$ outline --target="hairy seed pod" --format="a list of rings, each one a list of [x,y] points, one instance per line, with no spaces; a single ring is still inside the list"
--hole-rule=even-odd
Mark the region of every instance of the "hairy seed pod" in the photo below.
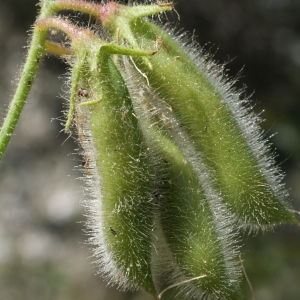
[[[250,230],[267,229],[276,224],[285,223],[298,223],[289,210],[287,200],[288,194],[282,182],[283,175],[274,162],[274,157],[271,153],[270,146],[263,138],[262,133],[258,126],[258,118],[251,112],[247,100],[239,100],[240,93],[235,91],[231,83],[224,79],[222,67],[217,67],[206,56],[202,54],[197,45],[193,45],[181,47],[186,41],[180,38],[174,39],[172,31],[162,29],[148,21],[139,18],[133,22],[131,18],[127,25],[132,29],[122,36],[123,42],[140,46],[146,49],[152,46],[155,40],[165,48],[149,59],[152,69],[139,58],[133,57],[134,64],[144,76],[151,87],[171,108],[179,123],[183,124],[186,131],[193,141],[194,148],[201,156],[208,172],[213,180],[214,187],[219,193],[228,210],[233,214],[239,224]],[[113,28],[112,23],[113,17],[110,17],[109,29]],[[122,16],[122,10],[118,9],[118,17]],[[129,8],[125,7],[124,14],[128,14]]]
[[[91,229],[91,243],[96,246],[94,250],[94,255],[101,265],[101,272],[110,278],[110,282],[116,283],[123,289],[131,289],[142,288],[154,296],[156,294],[152,278],[151,261],[151,243],[153,220],[153,211],[152,194],[154,182],[153,169],[147,148],[138,126],[138,121],[134,115],[127,89],[116,67],[105,53],[103,58],[97,67],[90,70],[89,78],[94,100],[98,101],[101,97],[101,102],[92,106],[82,107],[77,106],[76,113],[76,123],[79,134],[80,142],[90,160],[91,171],[90,184],[96,199],[88,204],[88,209],[93,216],[89,218],[88,225]],[[94,59],[93,52],[88,58]]]
[[[151,294],[156,295],[151,272],[151,237],[153,222],[153,209],[152,196],[154,176],[152,168],[150,164],[148,151],[137,123],[126,87],[113,62],[108,57],[101,61],[101,71],[93,70],[89,73],[94,100],[102,99],[98,104],[84,107],[77,105],[76,112],[76,124],[79,135],[80,142],[85,151],[85,155],[91,158],[89,162],[91,175],[87,178],[90,182],[90,187],[95,196],[95,200],[88,202],[87,207],[91,216],[87,224],[91,235],[90,241],[94,246],[94,256],[99,261],[102,273],[109,277],[111,283],[116,283],[123,289],[135,289],[141,287]]]
[[[163,169],[164,177],[156,188],[162,231],[171,254],[166,257],[166,270],[172,273],[168,280],[171,283],[179,286],[180,295],[185,299],[238,299],[240,276],[241,269],[238,261],[237,234],[233,224],[233,219],[227,212],[212,184],[213,180],[209,176],[208,172],[204,172],[204,166],[193,147],[193,144],[181,126],[177,121],[169,107],[163,99],[158,99],[149,86],[144,84],[139,73],[129,63],[127,57],[124,57],[127,78],[126,83],[130,91],[134,108],[139,119],[139,123],[150,148]],[[180,143],[182,138],[183,152],[175,143]],[[177,136],[182,136],[179,140]]]
[[[94,198],[85,202],[88,219],[86,225],[89,236],[89,242],[93,247],[94,257],[100,266],[100,273],[107,277],[110,284],[117,284],[121,290],[143,289],[155,297],[157,295],[152,276],[151,262],[152,256],[153,200],[152,192],[154,188],[155,180],[152,162],[148,154],[148,149],[145,143],[132,107],[128,91],[118,70],[109,55],[110,52],[123,54],[124,46],[120,51],[117,46],[104,43],[89,30],[81,29],[62,19],[51,18],[42,20],[38,25],[41,29],[50,28],[61,30],[68,34],[72,41],[71,45],[76,57],[75,62],[71,62],[72,67],[70,107],[66,129],[70,126],[74,111],[79,142],[83,149],[86,160],[84,166],[87,172],[85,179]]]

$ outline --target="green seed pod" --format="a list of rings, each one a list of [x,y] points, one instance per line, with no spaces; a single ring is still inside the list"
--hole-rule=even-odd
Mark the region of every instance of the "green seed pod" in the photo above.
[[[144,135],[153,155],[160,164],[164,176],[161,177],[156,189],[156,195],[159,208],[161,228],[167,245],[164,250],[164,264],[167,271],[171,273],[167,280],[173,286],[178,286],[180,295],[185,299],[238,299],[241,268],[238,260],[237,234],[232,218],[227,212],[212,184],[213,180],[207,172],[203,172],[205,168],[192,143],[185,131],[177,121],[170,107],[163,100],[158,98],[148,85],[143,84],[140,74],[129,63],[127,57],[124,57],[127,78],[126,83],[130,91],[134,108]]]
[[[109,53],[122,53],[130,50],[120,47],[103,43],[90,30],[81,30],[62,19],[43,19],[38,25],[44,28],[54,28],[65,31],[72,39],[72,48],[75,53],[76,61],[72,63],[71,95],[70,108],[66,129],[69,128],[74,110],[79,142],[83,149],[86,161],[84,164],[87,171],[85,179],[88,183],[88,190],[92,193],[93,199],[85,201],[88,219],[86,225],[89,236],[89,242],[93,247],[93,254],[102,274],[108,279],[110,284],[117,284],[121,290],[130,290],[143,289],[153,296],[157,295],[152,276],[152,264],[151,266],[153,215],[153,192],[155,181],[152,161],[148,154],[148,149],[145,143],[132,107],[128,91],[122,78],[114,63],[110,58]]]
[[[76,125],[79,131],[83,133],[79,135],[81,144],[84,148],[91,167],[90,185],[97,200],[89,203],[89,210],[93,216],[89,218],[88,225],[92,227],[90,240],[95,246],[94,254],[101,264],[101,272],[110,277],[110,282],[115,281],[123,289],[134,289],[141,287],[151,294],[155,296],[155,288],[152,280],[151,261],[151,246],[153,219],[153,211],[152,194],[154,181],[153,170],[146,145],[138,126],[138,121],[134,115],[127,89],[114,63],[106,56],[96,68],[91,70],[90,77],[92,100],[97,100],[101,98],[101,102],[91,107],[76,107]],[[96,53],[90,53],[89,59],[93,60]]]
[[[193,44],[187,46],[188,42],[181,36],[174,39],[172,31],[162,29],[152,23],[140,18],[133,21],[131,15],[126,23],[126,16],[130,14],[130,8],[126,7],[123,12],[121,6],[116,16],[112,13],[103,24],[115,35],[116,28],[124,23],[129,29],[121,37],[124,43],[128,43],[133,46],[137,45],[141,48],[146,49],[152,46],[155,40],[166,49],[149,58],[152,69],[141,59],[133,57],[134,64],[145,77],[152,90],[171,107],[176,118],[191,138],[195,149],[201,156],[206,169],[213,181],[214,187],[221,196],[222,201],[238,223],[245,229],[256,231],[261,228],[266,230],[276,224],[285,223],[298,223],[291,213],[287,202],[288,194],[282,182],[283,174],[275,164],[269,143],[264,139],[259,126],[259,118],[251,111],[247,100],[240,100],[240,94],[224,76],[222,68],[211,62],[207,55],[203,55],[198,46]]]

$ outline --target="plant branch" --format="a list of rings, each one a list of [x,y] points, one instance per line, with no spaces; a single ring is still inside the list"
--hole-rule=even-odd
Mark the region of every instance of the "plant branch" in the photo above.
[[[31,42],[27,56],[19,82],[14,96],[12,101],[9,106],[7,115],[2,125],[0,133],[0,160],[2,159],[3,155],[13,133],[20,116],[22,110],[28,95],[36,74],[39,63],[44,54],[44,47],[43,47],[46,37],[47,32],[41,32],[35,29],[33,33]],[[43,1],[41,11],[38,20],[53,15],[54,11],[52,7],[51,1],[47,0],[48,1]]]

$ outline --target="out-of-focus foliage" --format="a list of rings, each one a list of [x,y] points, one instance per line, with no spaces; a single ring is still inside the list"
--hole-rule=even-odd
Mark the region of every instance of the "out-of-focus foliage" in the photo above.
[[[82,299],[88,300],[101,299],[149,299],[145,294],[125,294],[107,288],[100,277],[94,275],[95,271],[90,263],[88,250],[84,245],[82,209],[79,202],[82,197],[81,182],[74,179],[80,176],[77,166],[81,164],[80,158],[74,149],[78,146],[62,132],[59,119],[65,102],[58,97],[63,81],[58,79],[64,72],[65,65],[54,58],[47,58],[41,68],[15,134],[0,166],[0,299],[37,299],[41,300],[56,299],[71,300]],[[262,124],[268,137],[278,132],[271,140],[277,149],[279,163],[287,174],[286,181],[295,209],[300,210],[300,9],[300,2],[295,0],[178,0],[176,6],[181,18],[179,27],[191,32],[195,29],[196,39],[214,54],[216,61],[228,63],[229,73],[232,78],[243,68],[237,87],[241,88],[247,85],[246,94],[255,93],[252,97],[255,111],[259,113],[265,110],[261,117],[267,121]],[[282,226],[273,233],[248,238],[243,248],[245,265],[258,300],[297,300],[300,293],[300,231],[298,227]],[[27,33],[36,18],[36,0],[1,0],[0,5],[0,57],[1,61],[0,78],[0,115],[4,117],[9,100],[15,85],[10,83],[17,75],[24,56]],[[169,20],[177,22],[177,15],[173,13]],[[82,21],[82,17],[76,13],[75,19]],[[244,287],[249,300],[249,294],[245,283]]]

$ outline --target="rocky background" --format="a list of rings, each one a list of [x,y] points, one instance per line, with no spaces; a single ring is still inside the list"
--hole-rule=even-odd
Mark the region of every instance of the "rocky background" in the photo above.
[[[80,203],[83,196],[82,185],[79,180],[81,159],[76,153],[77,143],[62,132],[61,117],[66,102],[59,96],[64,94],[64,76],[67,67],[55,57],[48,57],[42,64],[18,126],[0,166],[0,300],[106,300],[111,299],[151,300],[148,296],[140,293],[126,294],[107,287],[100,277],[95,275],[96,271],[89,258],[90,253],[84,243],[83,228],[83,209]],[[176,8],[181,17],[179,26],[194,34],[199,43],[214,54],[215,60],[226,63],[229,76],[234,77],[243,69],[236,87],[246,89],[246,95],[251,95],[255,111],[265,120],[262,125],[278,154],[277,160],[286,174],[286,181],[295,210],[300,210],[300,20],[300,0],[176,0]],[[255,237],[245,236],[242,250],[245,267],[254,289],[257,300],[298,300],[300,293],[300,229],[292,226],[280,226],[274,233],[260,234]],[[0,0],[0,114],[2,119],[15,88],[20,68],[23,62],[29,33],[37,12],[36,0]],[[249,290],[245,282],[243,288],[246,300],[251,298]],[[177,14],[172,14],[169,19],[178,23]],[[75,14],[75,18],[81,20],[82,16]]]

